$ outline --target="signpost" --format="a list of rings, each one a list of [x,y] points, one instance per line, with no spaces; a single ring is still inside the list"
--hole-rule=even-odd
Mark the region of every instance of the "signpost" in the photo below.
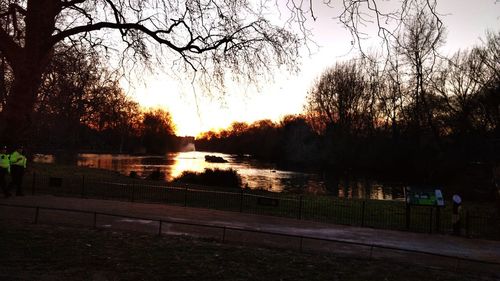
[[[410,186],[405,188],[406,214],[406,226],[408,230],[410,227],[410,217],[411,205],[418,206],[429,206],[431,209],[430,228],[430,232],[432,232],[432,208],[436,206],[436,228],[438,232],[440,228],[440,209],[445,206],[443,195],[441,189],[425,186]]]
[[[433,206],[444,207],[444,201],[442,193],[440,189],[436,189],[427,187],[417,187],[413,186],[411,187],[407,187],[405,191],[406,203],[411,205],[428,206]]]

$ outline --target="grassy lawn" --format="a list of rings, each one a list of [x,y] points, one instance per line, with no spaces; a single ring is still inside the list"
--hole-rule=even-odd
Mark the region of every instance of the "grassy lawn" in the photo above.
[[[0,221],[0,280],[64,280],[68,281],[79,280],[411,280],[495,280],[487,276],[477,276],[391,261],[360,259],[323,254],[260,248],[218,243],[214,241],[174,236],[160,237],[135,233],[56,226],[20,224],[10,222]]]

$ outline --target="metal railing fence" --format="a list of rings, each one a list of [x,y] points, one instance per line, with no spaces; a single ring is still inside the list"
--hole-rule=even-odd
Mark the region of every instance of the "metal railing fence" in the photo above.
[[[49,194],[59,196],[121,200],[135,202],[151,202],[189,207],[206,208],[228,211],[276,216],[322,222],[356,226],[430,233],[452,233],[451,206],[443,208],[424,206],[410,206],[401,201],[343,199],[330,196],[310,195],[299,195],[248,190],[227,189],[183,184],[169,185],[159,182],[149,182],[135,179],[119,182],[96,178],[80,177],[67,177],[63,178],[37,174],[32,173],[25,178],[24,187],[27,192],[33,194]],[[500,218],[494,215],[482,214],[464,209],[461,215],[461,236],[474,237],[493,239],[500,239]]]
[[[0,208],[10,208],[29,209],[35,212],[31,214],[24,214],[24,218],[35,224],[42,223],[59,223],[63,222],[73,225],[82,225],[82,217],[78,220],[72,219],[64,221],[67,216],[67,213],[71,213],[88,216],[91,222],[85,225],[95,228],[108,228],[112,225],[107,223],[109,218],[118,218],[128,222],[141,221],[148,221],[156,223],[150,232],[159,235],[172,234],[195,235],[204,234],[213,239],[217,239],[223,243],[235,243],[254,244],[281,248],[294,249],[300,251],[318,251],[374,259],[390,258],[415,264],[452,271],[461,271],[468,274],[478,272],[500,278],[500,262],[474,259],[419,250],[336,239],[292,234],[230,226],[179,221],[157,218],[131,216],[119,214],[72,209],[56,208],[7,204],[0,204]],[[182,233],[175,229],[167,229],[165,225],[174,225],[183,229]],[[20,221],[20,212],[15,212],[15,220]],[[51,212],[62,212],[66,215],[58,216]],[[141,224],[135,231],[142,230],[145,226]],[[123,229],[119,225],[113,228]],[[4,214],[11,212],[0,212]],[[5,219],[1,215],[0,219]],[[186,227],[191,230],[186,231]]]

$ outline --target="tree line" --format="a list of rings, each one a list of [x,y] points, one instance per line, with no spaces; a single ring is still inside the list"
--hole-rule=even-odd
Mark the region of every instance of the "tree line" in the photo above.
[[[422,12],[417,12],[404,21],[405,27],[400,34],[394,35],[388,53],[382,56],[364,54],[359,58],[337,63],[323,72],[316,80],[307,95],[307,101],[302,114],[297,116],[288,116],[279,122],[264,120],[250,124],[234,123],[227,129],[217,132],[206,132],[196,140],[196,149],[213,150],[241,154],[250,154],[259,158],[323,170],[333,168],[337,171],[353,170],[407,177],[418,178],[422,181],[450,177],[475,165],[489,167],[500,159],[500,33],[488,32],[480,45],[467,50],[460,50],[448,57],[440,54],[439,49],[444,42],[444,27],[438,24],[437,19]]]
[[[242,122],[234,122],[229,128],[218,131],[210,131],[203,133],[195,139],[195,143],[196,149],[202,151],[217,151],[227,153],[236,154],[242,156],[248,155],[259,159],[278,163],[284,165],[289,164],[293,166],[314,162],[316,161],[315,157],[320,153],[321,147],[318,136],[307,122],[303,115],[290,115],[285,117],[280,122],[274,122],[270,120],[262,120],[249,124]]]
[[[139,104],[128,97],[119,84],[119,75],[115,72],[110,71],[92,50],[61,45],[55,49],[56,54],[49,64],[43,76],[40,88],[37,94],[33,115],[34,122],[30,125],[29,145],[39,150],[79,150],[125,152],[161,153],[179,150],[183,140],[175,136],[175,125],[169,112],[162,109],[142,109]],[[0,70],[0,106],[3,110],[12,87],[9,86],[13,83],[12,71],[2,58]]]

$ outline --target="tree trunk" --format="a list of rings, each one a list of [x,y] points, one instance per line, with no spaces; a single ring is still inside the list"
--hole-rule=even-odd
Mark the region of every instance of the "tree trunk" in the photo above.
[[[4,124],[2,124],[2,137],[4,142],[10,145],[27,142],[29,135],[29,129],[32,123],[32,119],[31,117],[36,99],[36,95],[40,84],[41,71],[40,67],[34,65],[26,62],[23,68],[16,71],[14,75],[15,77],[12,89],[7,99],[5,110],[2,112]]]
[[[5,106],[6,99],[7,95],[6,74],[7,64],[6,66],[5,58],[3,57],[1,58],[0,71],[0,109],[1,107],[2,111]]]
[[[55,17],[60,12],[61,6],[59,0],[29,0],[27,4],[25,34],[24,46],[21,45],[11,57],[13,61],[8,61],[13,69],[14,81],[2,114],[2,122],[0,125],[1,140],[8,144],[13,145],[21,143],[25,143],[29,141],[29,130],[33,122],[32,116],[39,86],[40,86],[42,73],[47,65],[53,48],[52,41],[52,34],[55,28]]]

